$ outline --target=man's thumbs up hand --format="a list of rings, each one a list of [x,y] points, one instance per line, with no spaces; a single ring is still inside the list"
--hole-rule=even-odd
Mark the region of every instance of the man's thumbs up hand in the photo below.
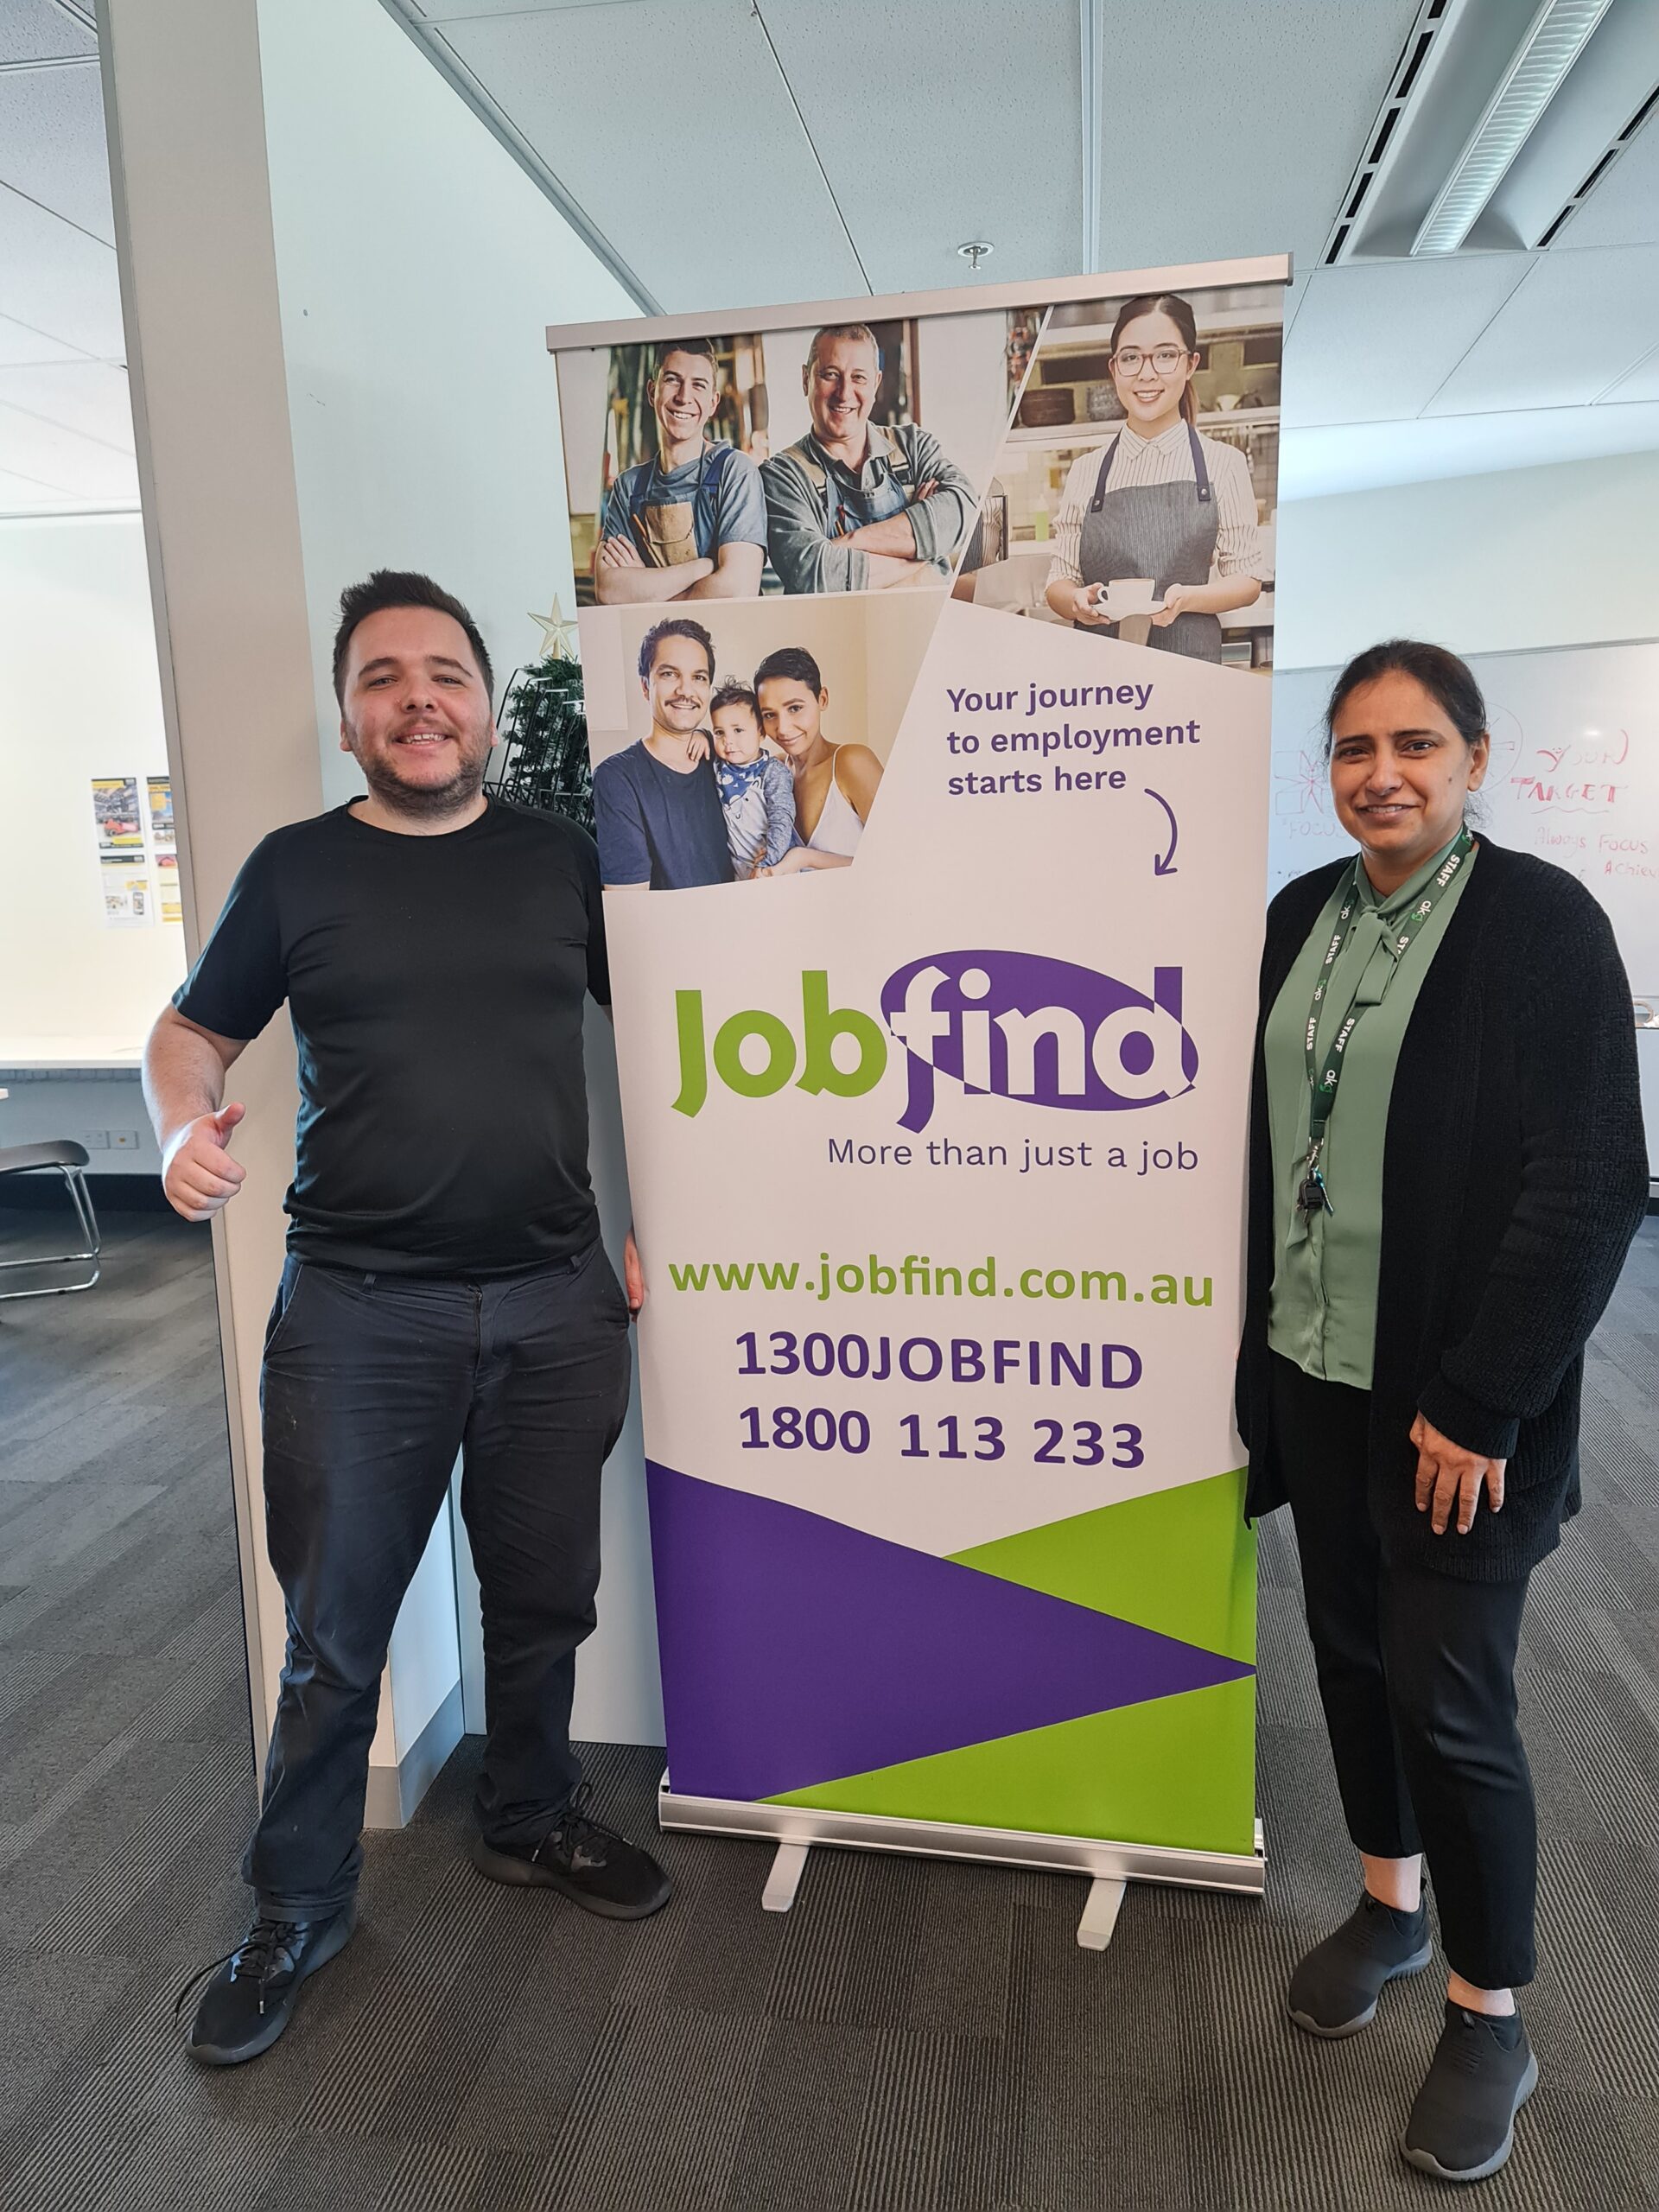
[[[184,1218],[194,1222],[207,1221],[238,1192],[246,1172],[231,1158],[226,1148],[232,1133],[245,1116],[245,1108],[239,1103],[228,1103],[216,1113],[202,1116],[182,1126],[169,1141],[163,1159],[163,1187],[169,1203]]]

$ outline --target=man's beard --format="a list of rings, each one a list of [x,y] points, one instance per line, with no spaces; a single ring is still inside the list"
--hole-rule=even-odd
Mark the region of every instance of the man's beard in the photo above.
[[[379,765],[359,759],[359,765],[372,797],[389,810],[416,819],[442,818],[470,804],[482,787],[489,755],[487,750],[473,758],[464,758],[448,783],[420,785],[407,783]]]

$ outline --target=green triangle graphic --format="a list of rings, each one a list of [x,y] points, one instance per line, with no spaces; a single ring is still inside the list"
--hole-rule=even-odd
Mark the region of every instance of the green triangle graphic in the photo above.
[[[1243,1469],[1141,1496],[953,1554],[956,1563],[1103,1611],[1248,1664],[1255,1663],[1255,1548],[1254,1533],[1243,1522]]]
[[[780,1804],[1247,1854],[1254,1849],[1254,1679],[1246,1679],[1134,1705],[786,1793],[771,1801]]]

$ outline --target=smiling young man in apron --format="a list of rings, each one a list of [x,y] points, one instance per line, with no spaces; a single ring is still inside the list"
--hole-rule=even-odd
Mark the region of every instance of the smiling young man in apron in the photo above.
[[[621,473],[607,498],[594,568],[595,594],[601,604],[654,603],[677,599],[758,596],[766,556],[766,512],[759,471],[749,456],[705,435],[719,403],[719,372],[708,340],[674,340],[660,351],[647,391],[657,424],[658,452],[652,458]]]
[[[1112,376],[1126,420],[1100,461],[1091,449],[1073,463],[1062,493],[1046,597],[1054,612],[1080,628],[1114,628],[1121,639],[1217,663],[1222,659],[1222,614],[1250,606],[1259,596],[1267,566],[1248,462],[1237,448],[1199,435],[1191,380],[1200,357],[1190,305],[1169,295],[1132,300],[1121,310],[1113,334]],[[1150,585],[1139,607],[1125,605],[1124,584]]]
[[[977,511],[978,497],[965,474],[945,457],[937,439],[916,424],[880,426],[868,420],[881,383],[880,352],[874,334],[863,324],[823,328],[815,334],[803,372],[804,388],[812,418],[811,431],[762,465],[772,565],[788,594],[844,592],[942,582]]]

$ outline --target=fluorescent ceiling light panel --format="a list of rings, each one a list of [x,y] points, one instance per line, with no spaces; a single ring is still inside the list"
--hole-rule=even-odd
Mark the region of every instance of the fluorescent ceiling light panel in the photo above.
[[[1611,4],[1611,0],[1545,0],[1418,232],[1411,249],[1413,255],[1455,252],[1461,245]]]

